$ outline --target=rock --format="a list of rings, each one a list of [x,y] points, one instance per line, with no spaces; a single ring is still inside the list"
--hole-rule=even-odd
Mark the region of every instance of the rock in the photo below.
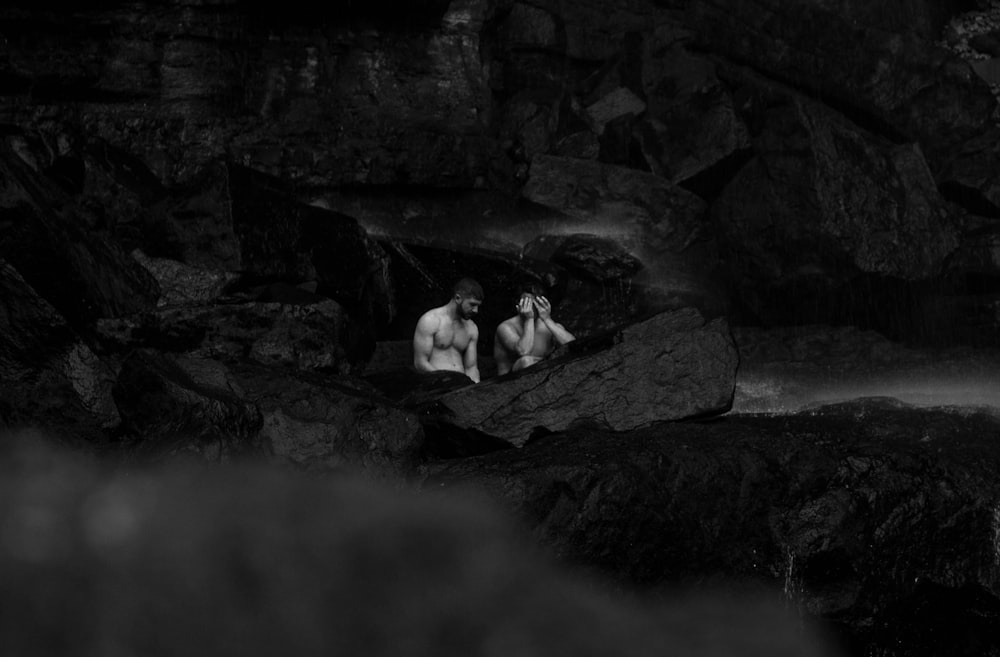
[[[646,110],[646,103],[628,88],[619,87],[587,107],[586,111],[598,135],[604,132],[605,125],[614,120],[627,115],[638,116]]]
[[[361,368],[370,355],[374,341],[371,335],[361,330],[337,303],[328,299],[316,301],[314,295],[308,303],[254,302],[239,298],[216,304],[162,308],[154,312],[99,323],[97,329],[105,349],[123,354],[134,348],[154,348],[163,352],[218,359],[223,362],[233,362],[248,358],[260,363],[302,369],[323,369],[344,373]]]
[[[779,0],[768,0],[764,3],[700,0],[687,4],[684,21],[696,35],[695,43],[759,70],[780,72],[780,79],[810,91],[813,96],[839,99],[837,104],[874,118],[890,132],[917,139],[935,171],[941,163],[951,160],[962,143],[989,128],[996,101],[987,85],[976,77],[965,62],[956,61],[945,49],[929,47],[927,40],[908,29],[929,4],[914,5],[894,15],[871,3],[851,2],[849,7],[832,8],[821,2],[784,3]]]
[[[571,234],[569,235],[544,235],[526,244],[522,251],[523,255],[550,261],[562,267],[579,278],[599,283],[627,280],[643,268],[643,263],[630,253],[614,240],[588,234]]]
[[[101,446],[105,441],[105,432],[118,426],[120,418],[112,397],[112,387],[115,377],[111,367],[98,357],[56,310],[36,293],[10,264],[0,259],[0,296],[3,310],[0,314],[0,427],[38,427],[76,445]]]
[[[584,131],[574,132],[560,139],[555,145],[554,154],[560,156],[577,158],[582,159],[597,159],[600,151],[600,144],[596,135],[592,132],[588,130]]]
[[[157,306],[200,305],[213,302],[223,296],[229,287],[239,279],[239,275],[231,272],[204,269],[190,266],[178,261],[165,258],[151,258],[137,248],[131,255],[155,277],[161,291]]]
[[[716,65],[709,58],[691,53],[686,47],[691,35],[674,27],[659,29],[643,42],[641,75],[644,93],[648,103],[647,115],[636,127],[636,137],[641,145],[642,153],[652,172],[676,183],[692,178],[750,146],[749,132],[735,109],[733,96],[716,74]]]
[[[514,2],[498,27],[497,33],[501,46],[507,49],[517,48],[530,49],[555,49],[559,46],[558,33],[554,15],[544,10],[521,2]]]
[[[540,431],[560,431],[579,423],[591,423],[613,431],[624,431],[664,421],[723,413],[731,404],[738,356],[724,319],[706,321],[693,309],[662,313],[625,327],[591,353],[572,353],[573,347],[585,348],[570,342],[571,352],[515,373],[441,395],[436,401],[435,413],[442,423],[496,437],[520,447]]]
[[[234,466],[115,470],[63,452],[37,448],[35,437],[0,441],[0,525],[5,529],[0,548],[0,606],[11,609],[0,618],[5,644],[13,654],[73,655],[102,653],[111,644],[129,654],[183,655],[202,652],[223,657],[257,657],[290,651],[301,657],[341,654],[375,657],[462,657],[503,654],[573,657],[675,655],[682,657],[735,654],[780,657],[829,657],[834,654],[820,628],[804,627],[773,592],[677,592],[654,602],[628,592],[612,592],[553,563],[552,557],[529,545],[516,521],[479,495],[395,491],[350,477],[304,476],[273,467]]]
[[[332,376],[285,370],[244,363],[232,367],[232,376],[244,392],[244,399],[258,407],[262,420],[257,438],[269,451],[271,460],[308,472],[345,472],[397,486],[413,472],[424,450],[424,433],[416,415],[391,402],[372,387]]]
[[[978,34],[971,36],[968,40],[968,45],[978,52],[996,57],[1000,57],[1000,30],[993,30],[988,32]],[[975,68],[975,61],[973,65]]]
[[[547,155],[540,155],[533,160],[528,181],[521,192],[524,198],[556,210],[581,221],[583,229],[578,232],[595,232],[604,237],[617,237],[627,249],[650,249],[661,253],[678,252],[690,245],[698,236],[705,204],[701,199],[655,175],[620,166],[606,165],[593,161]]]
[[[789,604],[806,618],[829,623],[853,654],[886,650],[919,655],[931,644],[950,654],[975,655],[997,647],[992,628],[998,610],[995,519],[1000,490],[995,474],[1000,462],[996,436],[1000,428],[995,414],[964,409],[916,409],[891,400],[869,399],[792,415],[726,415],[703,422],[669,422],[634,431],[612,432],[579,428],[545,436],[519,449],[428,464],[425,489],[483,491],[523,521],[539,541],[572,567],[609,578],[621,587],[640,587],[652,595],[688,583],[732,582],[748,589],[763,587],[783,591]],[[955,627],[961,627],[961,647],[956,647]]]
[[[767,293],[759,294],[770,285],[792,290],[795,281],[811,281],[820,289],[830,289],[864,272],[910,280],[927,280],[941,272],[946,258],[958,247],[958,231],[918,147],[886,143],[821,106],[794,97],[770,103],[766,128],[754,139],[757,157],[740,170],[711,209],[720,240],[732,256],[724,259],[731,265],[739,263],[729,276],[739,282],[738,296],[761,317],[771,316]],[[770,296],[778,312],[789,307],[788,300]]]
[[[1000,56],[996,56],[991,58],[983,60],[976,60],[969,63],[973,69],[987,84],[994,85],[1000,84]],[[996,44],[1000,47],[1000,41]]]
[[[93,230],[67,193],[36,169],[29,142],[19,136],[8,136],[0,141],[0,176],[4,181],[0,194],[0,206],[5,210],[0,225],[0,255],[18,270],[19,274],[78,331],[85,332],[96,319],[118,317],[155,307],[160,291],[153,276],[126,253],[107,232]]]
[[[141,222],[140,234],[136,239],[139,249],[151,257],[175,260],[194,268],[232,272],[239,272],[243,267],[241,247],[234,230],[233,215],[233,196],[242,192],[232,187],[229,168],[222,162],[214,161],[207,164],[181,184],[174,184],[155,202]]]
[[[113,390],[115,401],[121,414],[123,427],[134,457],[144,461],[187,458],[209,461],[225,461],[256,456],[262,449],[258,436],[262,423],[262,414],[254,404],[245,400],[230,385],[221,385],[217,376],[207,381],[197,381],[175,358],[150,350],[135,350],[123,361]]]
[[[389,273],[389,257],[375,240],[351,217],[295,201],[281,182],[248,169],[233,166],[229,170],[233,225],[241,250],[242,274],[251,280],[278,281],[293,284],[316,280],[318,293],[333,299],[353,313],[358,321],[380,327],[392,321],[394,310]]]

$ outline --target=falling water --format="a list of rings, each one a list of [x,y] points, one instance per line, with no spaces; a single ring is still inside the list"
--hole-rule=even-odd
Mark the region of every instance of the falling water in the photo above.
[[[785,566],[783,590],[784,597],[787,606],[797,613],[800,619],[802,618],[802,611],[801,607],[803,587],[797,576],[795,568],[795,552],[789,547],[785,547]]]
[[[1000,567],[1000,502],[994,505],[992,516],[992,533],[993,531],[992,543],[994,562],[994,566]]]
[[[732,412],[778,414],[791,413],[811,407],[866,397],[892,397],[904,403],[919,407],[961,406],[978,408],[1000,413],[1000,373],[957,376],[927,372],[890,371],[886,370],[876,373],[861,371],[856,372],[816,373],[803,374],[797,371],[773,369],[738,373]]]

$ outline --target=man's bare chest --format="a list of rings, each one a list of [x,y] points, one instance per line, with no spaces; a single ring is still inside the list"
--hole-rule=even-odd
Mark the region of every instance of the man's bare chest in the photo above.
[[[468,346],[470,339],[470,333],[463,323],[444,322],[436,333],[434,338],[435,346],[439,349],[444,349],[455,348],[459,350],[463,350]]]

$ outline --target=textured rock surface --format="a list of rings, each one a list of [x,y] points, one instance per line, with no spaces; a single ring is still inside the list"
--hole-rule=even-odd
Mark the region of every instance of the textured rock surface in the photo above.
[[[257,365],[243,364],[232,367],[232,377],[243,392],[244,399],[258,407],[262,418],[258,439],[278,463],[285,463],[305,471],[326,473],[344,471],[379,480],[394,486],[405,480],[413,471],[422,456],[425,436],[416,415],[398,407],[365,386],[350,385],[333,377],[278,370]]]
[[[114,387],[114,400],[121,414],[126,435],[141,436],[130,448],[143,459],[180,458],[223,462],[261,452],[261,444],[256,440],[262,421],[261,413],[253,404],[246,401],[226,381],[222,368],[217,363],[209,363],[217,376],[209,378],[187,371],[175,358],[149,350],[138,350],[131,353],[123,362]]]
[[[10,264],[0,259],[0,318],[4,327],[0,334],[0,418],[5,426],[40,426],[69,439],[75,436],[82,442],[104,443],[103,431],[116,428],[120,419],[111,394],[115,373],[90,348],[55,309],[36,293]]]
[[[841,627],[853,655],[884,651],[900,655],[977,654],[998,648],[994,629],[1000,610],[996,597],[1000,582],[996,551],[996,516],[1000,493],[994,474],[1000,462],[997,439],[1000,423],[994,414],[944,409],[918,410],[893,401],[876,399],[826,407],[810,413],[774,416],[729,415],[703,422],[670,422],[631,432],[611,433],[580,429],[547,436],[521,448],[428,466],[426,487],[484,490],[521,518],[539,540],[568,562],[605,574],[627,586],[666,590],[680,583],[737,582],[781,588],[790,602]]]
[[[364,334],[336,302],[304,293],[307,299],[290,302],[237,298],[225,303],[162,308],[150,313],[100,322],[96,329],[105,350],[123,353],[134,347],[154,348],[164,352],[214,358],[223,362],[249,359],[257,362],[306,369],[322,368],[348,374],[354,367],[361,367],[373,348],[373,339]]]
[[[346,477],[302,477],[281,469],[260,467],[112,470],[89,461],[45,450],[4,437],[0,445],[0,518],[4,539],[0,546],[0,605],[11,610],[0,618],[0,630],[11,653],[63,656],[105,653],[111,644],[128,653],[178,655],[204,651],[214,655],[254,657],[287,652],[304,657],[344,654],[369,656],[464,657],[505,653],[557,657],[644,657],[666,651],[680,657],[735,654],[780,657],[832,657],[836,654],[815,627],[804,628],[772,592],[704,594],[681,592],[654,602],[614,593],[559,566],[533,546],[505,513],[479,496],[442,494],[403,495]]]
[[[680,252],[695,240],[701,227],[705,203],[696,196],[660,177],[633,169],[584,160],[545,155],[536,157],[532,162],[529,178],[522,192],[525,198],[582,220],[596,228],[600,227],[604,235],[618,237],[626,247],[648,249],[661,253]]]
[[[524,445],[537,430],[560,431],[574,424],[593,424],[612,431],[625,431],[663,421],[725,412],[731,404],[738,357],[725,320],[706,321],[694,310],[663,313],[624,328],[612,338],[613,343],[593,353],[563,355],[522,371],[451,392],[436,399],[443,422],[506,440],[516,446]]]

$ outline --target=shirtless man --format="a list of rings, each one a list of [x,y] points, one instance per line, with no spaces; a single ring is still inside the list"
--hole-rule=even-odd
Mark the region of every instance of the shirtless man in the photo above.
[[[480,373],[478,368],[477,349],[479,330],[472,318],[477,314],[484,297],[482,287],[474,280],[464,277],[454,285],[452,299],[446,305],[426,311],[418,320],[413,339],[413,365],[418,372],[452,371],[463,373],[476,383],[480,382]]]
[[[494,356],[498,376],[525,368],[549,357],[556,348],[574,340],[575,336],[551,318],[551,303],[535,285],[523,292],[516,306],[518,314],[502,322],[497,329],[494,342]]]

